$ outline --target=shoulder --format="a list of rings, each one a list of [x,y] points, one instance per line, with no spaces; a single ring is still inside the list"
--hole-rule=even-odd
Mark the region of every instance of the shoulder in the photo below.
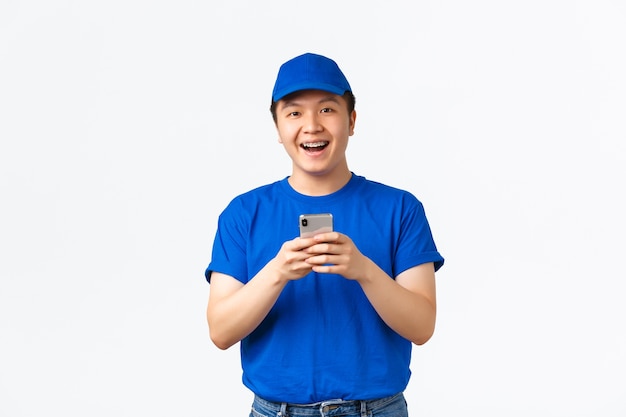
[[[233,197],[222,211],[219,216],[220,223],[224,225],[233,222],[241,227],[246,224],[250,223],[259,211],[266,211],[276,206],[278,201],[281,187],[281,180],[276,182],[260,186]]]
[[[368,179],[364,177],[358,177],[361,189],[362,192],[370,198],[374,198],[377,200],[383,200],[389,203],[395,202],[403,205],[404,206],[411,206],[420,207],[423,205],[414,194],[407,190],[380,182]]]
[[[285,180],[281,180],[272,183],[263,185],[250,190],[238,195],[231,200],[227,208],[242,206],[240,205],[248,206],[260,202],[273,201],[282,188],[281,183]]]

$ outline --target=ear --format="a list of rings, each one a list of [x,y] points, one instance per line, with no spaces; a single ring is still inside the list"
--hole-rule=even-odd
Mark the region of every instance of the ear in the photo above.
[[[353,110],[350,116],[349,121],[349,136],[352,136],[354,133],[356,118],[357,115],[355,110]]]
[[[277,130],[277,139],[278,143],[282,144],[283,142],[282,138],[280,134],[280,132],[277,127],[276,132]]]

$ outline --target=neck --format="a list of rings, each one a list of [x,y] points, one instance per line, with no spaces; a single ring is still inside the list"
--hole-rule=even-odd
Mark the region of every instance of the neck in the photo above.
[[[347,169],[340,174],[335,173],[331,176],[326,176],[322,175],[318,176],[299,176],[294,173],[288,180],[289,184],[299,193],[310,196],[322,196],[331,194],[343,188],[350,180],[353,174]]]

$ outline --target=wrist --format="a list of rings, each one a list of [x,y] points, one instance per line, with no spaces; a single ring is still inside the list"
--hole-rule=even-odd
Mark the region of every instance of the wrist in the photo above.
[[[355,280],[361,285],[367,285],[375,282],[379,272],[382,271],[370,258],[364,257],[363,268],[360,274]]]
[[[285,286],[289,279],[284,272],[276,258],[274,258],[268,262],[264,268],[264,275],[268,282],[275,286]]]

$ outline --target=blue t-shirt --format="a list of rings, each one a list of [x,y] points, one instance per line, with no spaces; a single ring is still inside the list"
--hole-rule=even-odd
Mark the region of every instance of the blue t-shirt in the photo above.
[[[313,272],[303,278],[287,284],[269,314],[253,332],[240,342],[244,384],[253,392],[266,400],[295,403],[312,403],[332,399],[363,400],[386,397],[405,390],[409,380],[412,344],[387,326],[372,307],[358,283],[333,274],[320,274]],[[432,261],[437,271],[445,261],[437,250],[421,203],[410,193],[353,175],[349,183],[333,194],[313,197],[297,193],[285,179],[256,189],[236,197],[220,215],[210,263],[206,271],[207,280],[214,270],[231,276],[245,284],[257,274],[278,252],[285,241],[293,239],[299,235],[298,220],[300,214],[329,212],[333,215],[334,229],[350,237],[361,253],[371,259],[392,278],[412,267]]]

